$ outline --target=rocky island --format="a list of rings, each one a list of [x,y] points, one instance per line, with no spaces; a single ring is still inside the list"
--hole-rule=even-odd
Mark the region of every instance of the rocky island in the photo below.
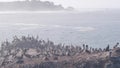
[[[73,10],[73,8],[71,7],[65,8],[61,5],[56,5],[52,2],[47,1],[33,0],[27,0],[23,1],[19,1],[7,2],[0,2],[0,11],[52,11],[65,10]]]
[[[105,48],[104,49],[98,48],[89,47],[89,46],[85,44],[78,46],[71,45],[59,44],[53,44],[55,43],[49,40],[45,41],[46,40],[40,40],[37,35],[37,37],[29,36],[22,36],[21,38],[16,36],[14,36],[12,41],[10,42],[6,40],[5,42],[2,42],[0,52],[0,68],[120,68],[120,50],[119,43],[118,43],[112,48],[111,49],[109,45]]]

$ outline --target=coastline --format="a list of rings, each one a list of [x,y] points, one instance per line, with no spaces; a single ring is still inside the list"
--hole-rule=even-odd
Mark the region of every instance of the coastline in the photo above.
[[[20,38],[19,38],[16,36],[15,36],[12,42],[6,41],[1,44],[2,46],[0,52],[1,56],[0,59],[2,62],[0,64],[1,68],[10,68],[8,67],[15,68],[49,68],[62,68],[60,67],[67,68],[89,68],[87,67],[94,68],[114,68],[112,67],[107,67],[111,64],[116,68],[118,68],[119,64],[118,66],[115,64],[114,63],[120,62],[119,60],[120,52],[119,43],[117,43],[111,50],[109,45],[105,48],[104,49],[98,48],[94,48],[87,46],[89,45],[84,44],[81,46],[66,45],[62,44],[53,44],[55,43],[49,40],[47,41],[42,40],[38,40],[38,36],[36,37],[31,36],[33,37],[27,36],[29,37],[23,36]]]

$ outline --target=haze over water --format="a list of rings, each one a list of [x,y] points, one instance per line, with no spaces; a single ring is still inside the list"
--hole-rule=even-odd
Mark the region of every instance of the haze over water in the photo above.
[[[110,11],[106,11],[88,12],[76,12],[72,13],[68,12],[61,12],[55,13],[57,12],[50,13],[52,12],[40,13],[41,12],[33,13],[32,12],[26,13],[27,12],[19,13],[1,13],[0,16],[0,41],[2,41],[7,40],[5,39],[11,40],[13,36],[23,36],[23,35],[27,36],[29,34],[31,37],[32,35],[34,36],[38,35],[40,39],[42,39],[47,40],[48,38],[56,43],[71,44],[78,45],[87,44],[94,47],[100,47],[102,48],[108,45],[109,44],[112,46],[116,44],[116,43],[120,41],[119,35],[120,35],[120,14],[119,10],[108,10]]]

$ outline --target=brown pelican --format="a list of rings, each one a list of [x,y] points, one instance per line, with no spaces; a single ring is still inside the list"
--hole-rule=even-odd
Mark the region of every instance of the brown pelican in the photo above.
[[[113,48],[117,48],[119,44],[118,42]]]

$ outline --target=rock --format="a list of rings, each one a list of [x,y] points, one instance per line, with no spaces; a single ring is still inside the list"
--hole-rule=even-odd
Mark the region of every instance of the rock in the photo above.
[[[15,62],[18,64],[23,64],[25,62],[21,59],[19,59]]]
[[[113,57],[118,56],[116,57],[120,56],[120,48],[116,48],[112,50],[112,52],[111,56]]]
[[[105,66],[105,68],[120,68],[120,63],[106,63]]]
[[[0,58],[0,67],[3,63],[5,58],[1,57]]]
[[[39,53],[35,50],[37,49],[30,49],[24,54],[29,55],[32,57],[38,57]]]
[[[105,51],[104,51],[100,49],[93,49],[93,51],[89,50],[88,44],[87,46],[83,45],[83,49],[79,49],[79,47],[71,46],[72,47],[68,46],[55,45],[52,43],[51,45],[50,42],[45,42],[40,42],[34,38],[33,37],[29,38],[29,37],[27,38],[23,37],[23,38],[16,42],[14,42],[16,45],[14,48],[6,50],[3,49],[0,53],[1,53],[0,62],[0,68],[33,68],[120,68],[120,48],[118,47],[117,47],[113,49],[109,49],[109,46],[107,47]],[[12,43],[11,42],[9,46],[13,47],[12,45],[15,45]]]

